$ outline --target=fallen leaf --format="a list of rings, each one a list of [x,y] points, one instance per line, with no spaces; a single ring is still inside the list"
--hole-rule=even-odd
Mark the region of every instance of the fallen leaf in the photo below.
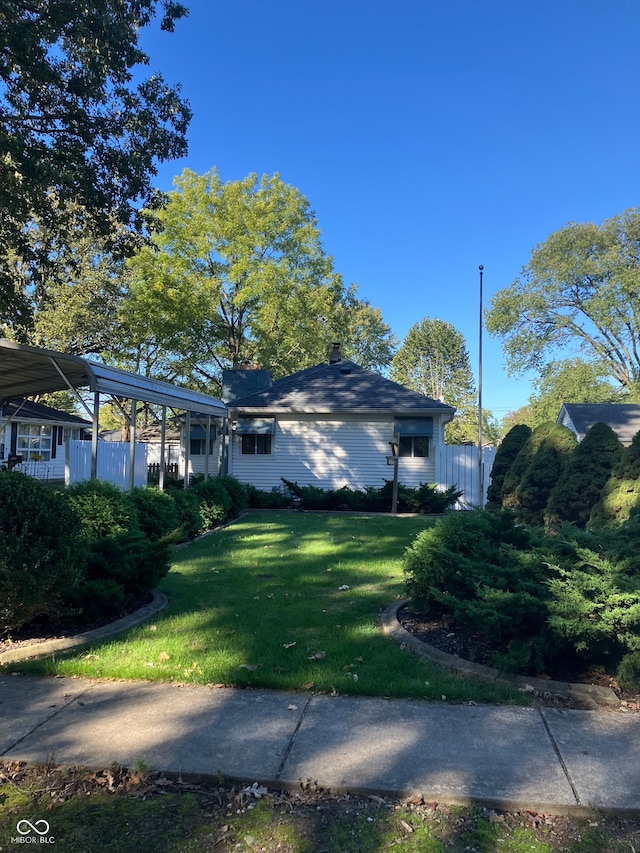
[[[308,681],[304,686],[305,689],[308,690],[313,689],[311,688],[315,687],[315,682],[312,681]]]
[[[297,706],[294,704],[289,704],[287,710],[294,711],[298,710],[298,706]]]
[[[259,665],[242,664],[241,666],[240,664],[240,668],[243,668],[249,671],[256,671]]]
[[[163,651],[158,656],[160,661],[167,661],[170,659],[170,655],[167,653]]]
[[[287,643],[283,644],[283,648],[286,649],[292,648],[292,647],[296,646],[296,642],[294,641],[295,642]]]
[[[310,660],[321,660],[325,658],[326,656],[326,652],[324,651],[319,651],[314,653],[307,658]]]
[[[338,590],[341,591],[345,591],[350,589],[350,587],[349,586],[345,584],[338,587]]]
[[[402,827],[404,828],[407,833],[413,833],[414,831],[413,827],[406,821],[405,820],[401,820],[400,822]]]

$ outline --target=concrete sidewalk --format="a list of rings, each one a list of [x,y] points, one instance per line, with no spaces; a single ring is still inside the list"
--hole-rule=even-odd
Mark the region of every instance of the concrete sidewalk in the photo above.
[[[420,701],[317,695],[151,683],[101,682],[89,680],[2,675],[0,679],[0,759],[104,767],[115,761],[127,767],[140,759],[154,770],[257,782],[272,787],[292,787],[307,779],[325,788],[398,795],[421,793],[425,799],[454,803],[476,802],[502,809],[527,808],[556,813],[574,813],[586,808],[640,811],[640,716],[606,712],[429,703]]]

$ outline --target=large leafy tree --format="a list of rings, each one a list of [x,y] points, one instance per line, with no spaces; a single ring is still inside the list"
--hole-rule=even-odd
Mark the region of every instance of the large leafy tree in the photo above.
[[[632,391],[640,385],[640,208],[629,210],[602,223],[571,223],[551,235],[533,250],[530,260],[516,280],[493,297],[486,319],[488,331],[502,338],[509,368],[514,372],[540,367],[557,356],[558,350],[567,347],[579,348],[587,359],[606,365],[608,376],[623,388]]]
[[[445,427],[447,443],[471,442],[477,440],[478,422],[475,407],[475,386],[468,353],[464,337],[453,325],[445,321],[427,317],[411,327],[403,343],[393,359],[390,374],[391,379],[411,389],[454,406],[457,410],[456,419]]]
[[[74,212],[79,205],[85,212],[85,227],[100,235],[111,234],[114,220],[138,235],[144,228],[139,206],[152,206],[155,196],[151,182],[158,162],[185,155],[187,146],[185,135],[191,113],[177,86],[169,86],[158,73],[135,85],[132,76],[149,59],[139,46],[139,32],[160,12],[161,28],[171,32],[176,21],[188,13],[185,7],[173,0],[5,0],[0,6],[0,258],[0,323],[19,334],[31,321],[30,301],[22,286],[25,263],[45,267],[50,261],[47,245],[31,240],[32,226],[55,232],[61,245],[74,239],[77,224]]]
[[[530,418],[527,422],[533,427],[550,420],[556,420],[563,403],[609,403],[621,400],[620,394],[607,378],[608,374],[607,366],[599,362],[589,362],[579,358],[551,362],[543,367],[538,378],[534,383],[535,392],[529,399],[529,414]]]
[[[215,169],[202,176],[186,169],[176,180],[166,206],[155,213],[154,247],[145,247],[129,262],[133,278],[123,315],[132,350],[159,348],[168,361],[164,368],[206,387],[216,386],[221,369],[244,359],[262,363],[276,378],[327,358],[332,340],[341,340],[346,356],[364,353],[371,367],[390,363],[394,339],[379,313],[368,304],[357,299],[355,288],[346,289],[321,245],[317,221],[305,197],[275,174],[223,183]]]
[[[76,206],[69,204],[69,230],[65,240],[61,240],[55,229],[43,227],[34,222],[29,231],[29,239],[33,254],[46,249],[47,263],[43,265],[23,261],[15,266],[16,280],[28,300],[31,322],[27,334],[22,334],[28,343],[78,355],[100,354],[117,345],[119,332],[120,306],[127,289],[128,272],[124,259],[114,246],[118,239],[128,240],[124,227],[112,221],[112,234],[107,237],[99,236],[91,227],[87,227],[85,212]]]

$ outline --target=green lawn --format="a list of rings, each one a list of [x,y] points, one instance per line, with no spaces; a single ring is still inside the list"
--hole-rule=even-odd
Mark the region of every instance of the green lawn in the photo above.
[[[156,680],[386,696],[402,696],[454,701],[527,702],[522,694],[452,675],[402,649],[381,633],[378,614],[391,603],[405,596],[401,556],[414,537],[433,521],[423,518],[402,518],[282,512],[252,514],[176,553],[171,570],[160,585],[172,603],[158,618],[114,639],[68,655],[11,667],[24,671],[77,676]]]

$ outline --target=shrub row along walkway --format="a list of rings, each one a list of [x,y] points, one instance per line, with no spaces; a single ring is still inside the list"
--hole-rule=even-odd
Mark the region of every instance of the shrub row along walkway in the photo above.
[[[640,811],[640,717],[607,712],[430,703],[421,701],[304,694],[172,684],[115,682],[23,676],[0,675],[0,759],[103,768],[116,761],[127,768],[141,760],[152,769],[184,775],[220,776],[277,787],[295,787],[308,781],[324,788],[398,795],[421,793],[425,800],[464,804],[471,800],[500,809],[527,808],[556,813],[575,813],[587,808]]]

